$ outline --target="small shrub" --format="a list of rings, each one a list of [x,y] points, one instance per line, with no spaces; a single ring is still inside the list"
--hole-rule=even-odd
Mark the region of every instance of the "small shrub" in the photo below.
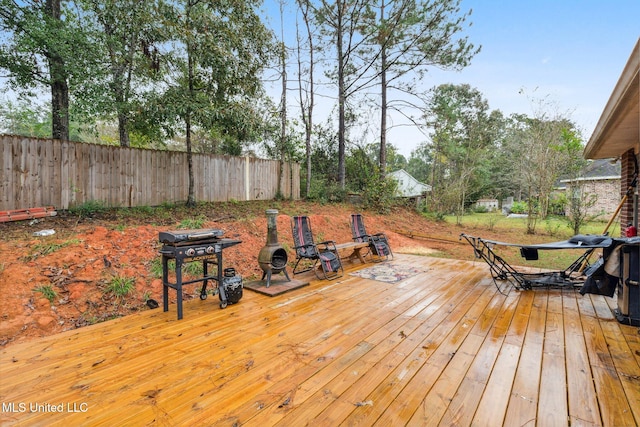
[[[528,213],[528,206],[526,202],[522,201],[516,201],[515,203],[514,201],[510,209],[511,213],[518,214],[524,214]]]
[[[114,295],[117,297],[124,297],[132,292],[134,288],[135,283],[135,279],[126,277],[118,276],[114,276],[107,284],[106,292]]]
[[[383,180],[377,175],[370,176],[362,195],[364,204],[382,215],[389,212],[391,208],[396,202],[396,197],[395,197],[398,184],[396,180],[388,178]]]
[[[445,222],[446,220],[446,215],[444,212],[430,211],[426,210],[428,211],[423,212],[422,215],[427,218],[437,222]]]
[[[107,206],[104,202],[95,200],[84,202],[84,203],[80,205],[71,207],[69,209],[69,213],[83,217],[90,217],[96,214],[103,213],[108,210]]]
[[[153,258],[149,266],[149,269],[152,276],[156,278],[161,278],[163,270],[162,269],[162,262],[161,258],[155,257],[157,258]],[[175,266],[175,261],[171,260],[169,262],[173,261],[173,262]]]
[[[502,215],[494,213],[493,213],[489,215],[488,214],[487,226],[489,231],[494,231],[496,225],[503,217]]]
[[[155,211],[154,210],[151,206],[139,206],[131,208],[134,213],[136,213],[144,215],[153,215]]]
[[[57,297],[57,294],[55,290],[49,285],[42,285],[33,289],[33,291],[38,292],[39,292],[47,299],[48,299],[52,304]]]
[[[196,218],[191,218],[185,219],[181,221],[180,222],[178,226],[179,229],[201,229],[206,221],[205,217],[201,215]]]
[[[340,185],[336,182],[325,182],[327,181],[312,179],[310,190],[307,200],[319,202],[323,204],[333,202],[344,202],[347,197],[347,190],[340,187]]]
[[[562,224],[562,222],[552,217],[548,217],[550,218],[545,219],[544,222],[546,232],[551,236],[556,236],[559,234],[559,230]]]

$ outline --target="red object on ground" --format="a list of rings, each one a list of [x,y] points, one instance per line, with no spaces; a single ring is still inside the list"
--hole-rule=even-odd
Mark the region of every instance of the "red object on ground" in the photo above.
[[[47,207],[39,207],[35,208],[23,209],[4,211],[0,211],[0,222],[7,222],[31,219],[40,218],[51,216],[56,216],[57,213],[52,205]]]
[[[637,236],[637,228],[630,224],[625,231],[626,237],[633,237]]]

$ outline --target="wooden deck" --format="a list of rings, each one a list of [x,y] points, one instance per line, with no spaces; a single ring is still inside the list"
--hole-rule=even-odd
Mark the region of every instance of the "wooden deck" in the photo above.
[[[54,425],[269,426],[336,425],[417,426],[555,426],[578,425],[633,426],[640,424],[640,336],[638,328],[619,324],[609,310],[616,300],[564,290],[511,291],[507,296],[496,291],[485,264],[398,254],[393,262],[424,271],[394,284],[346,275],[337,281],[313,281],[309,286],[272,298],[248,291],[240,303],[220,310],[216,299],[186,301],[183,320],[177,321],[175,303],[166,314],[157,309],[23,344],[10,345],[0,351],[0,425]],[[372,266],[352,264],[351,271]]]

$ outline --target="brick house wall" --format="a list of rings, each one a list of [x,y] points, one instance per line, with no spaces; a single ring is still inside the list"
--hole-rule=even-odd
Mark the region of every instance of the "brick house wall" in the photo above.
[[[620,178],[615,177],[596,179],[596,178],[580,180],[583,190],[588,195],[594,194],[596,197],[595,203],[587,209],[587,215],[596,217],[601,220],[608,220],[615,212],[620,202],[619,190],[620,188]],[[566,194],[568,198],[572,193],[572,183],[567,182]],[[570,208],[567,205],[567,210]]]
[[[634,150],[630,149],[621,156],[621,171],[622,181],[618,189],[620,200],[624,197],[632,183],[635,171]],[[634,220],[634,200],[637,200],[638,194],[638,187],[636,186],[629,194],[624,204],[622,205],[620,213],[620,218],[621,234],[623,235],[628,223],[633,222]]]

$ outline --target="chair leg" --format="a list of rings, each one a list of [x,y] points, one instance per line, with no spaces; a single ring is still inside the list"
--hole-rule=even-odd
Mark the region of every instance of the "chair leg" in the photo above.
[[[379,262],[388,261],[389,257],[394,258],[390,247],[386,241],[382,240],[371,240],[369,248],[372,253],[376,255],[377,259],[371,260],[374,262]],[[379,247],[380,242],[384,244],[389,253],[390,254],[385,254],[383,250]]]
[[[299,258],[298,258],[292,272],[294,276],[297,274],[303,273],[309,271],[315,267],[315,261],[312,267],[301,270],[297,270],[298,264],[304,259],[308,259],[306,258],[301,257]]]
[[[334,254],[338,263],[338,269],[335,271],[331,271],[327,272],[325,266],[320,259],[316,260],[316,263],[320,262],[320,268],[315,268],[314,271],[316,273],[316,277],[321,280],[333,280],[342,277],[344,274],[344,270],[341,262],[338,253],[333,251],[328,251]],[[319,271],[321,268],[323,277],[319,276]]]

